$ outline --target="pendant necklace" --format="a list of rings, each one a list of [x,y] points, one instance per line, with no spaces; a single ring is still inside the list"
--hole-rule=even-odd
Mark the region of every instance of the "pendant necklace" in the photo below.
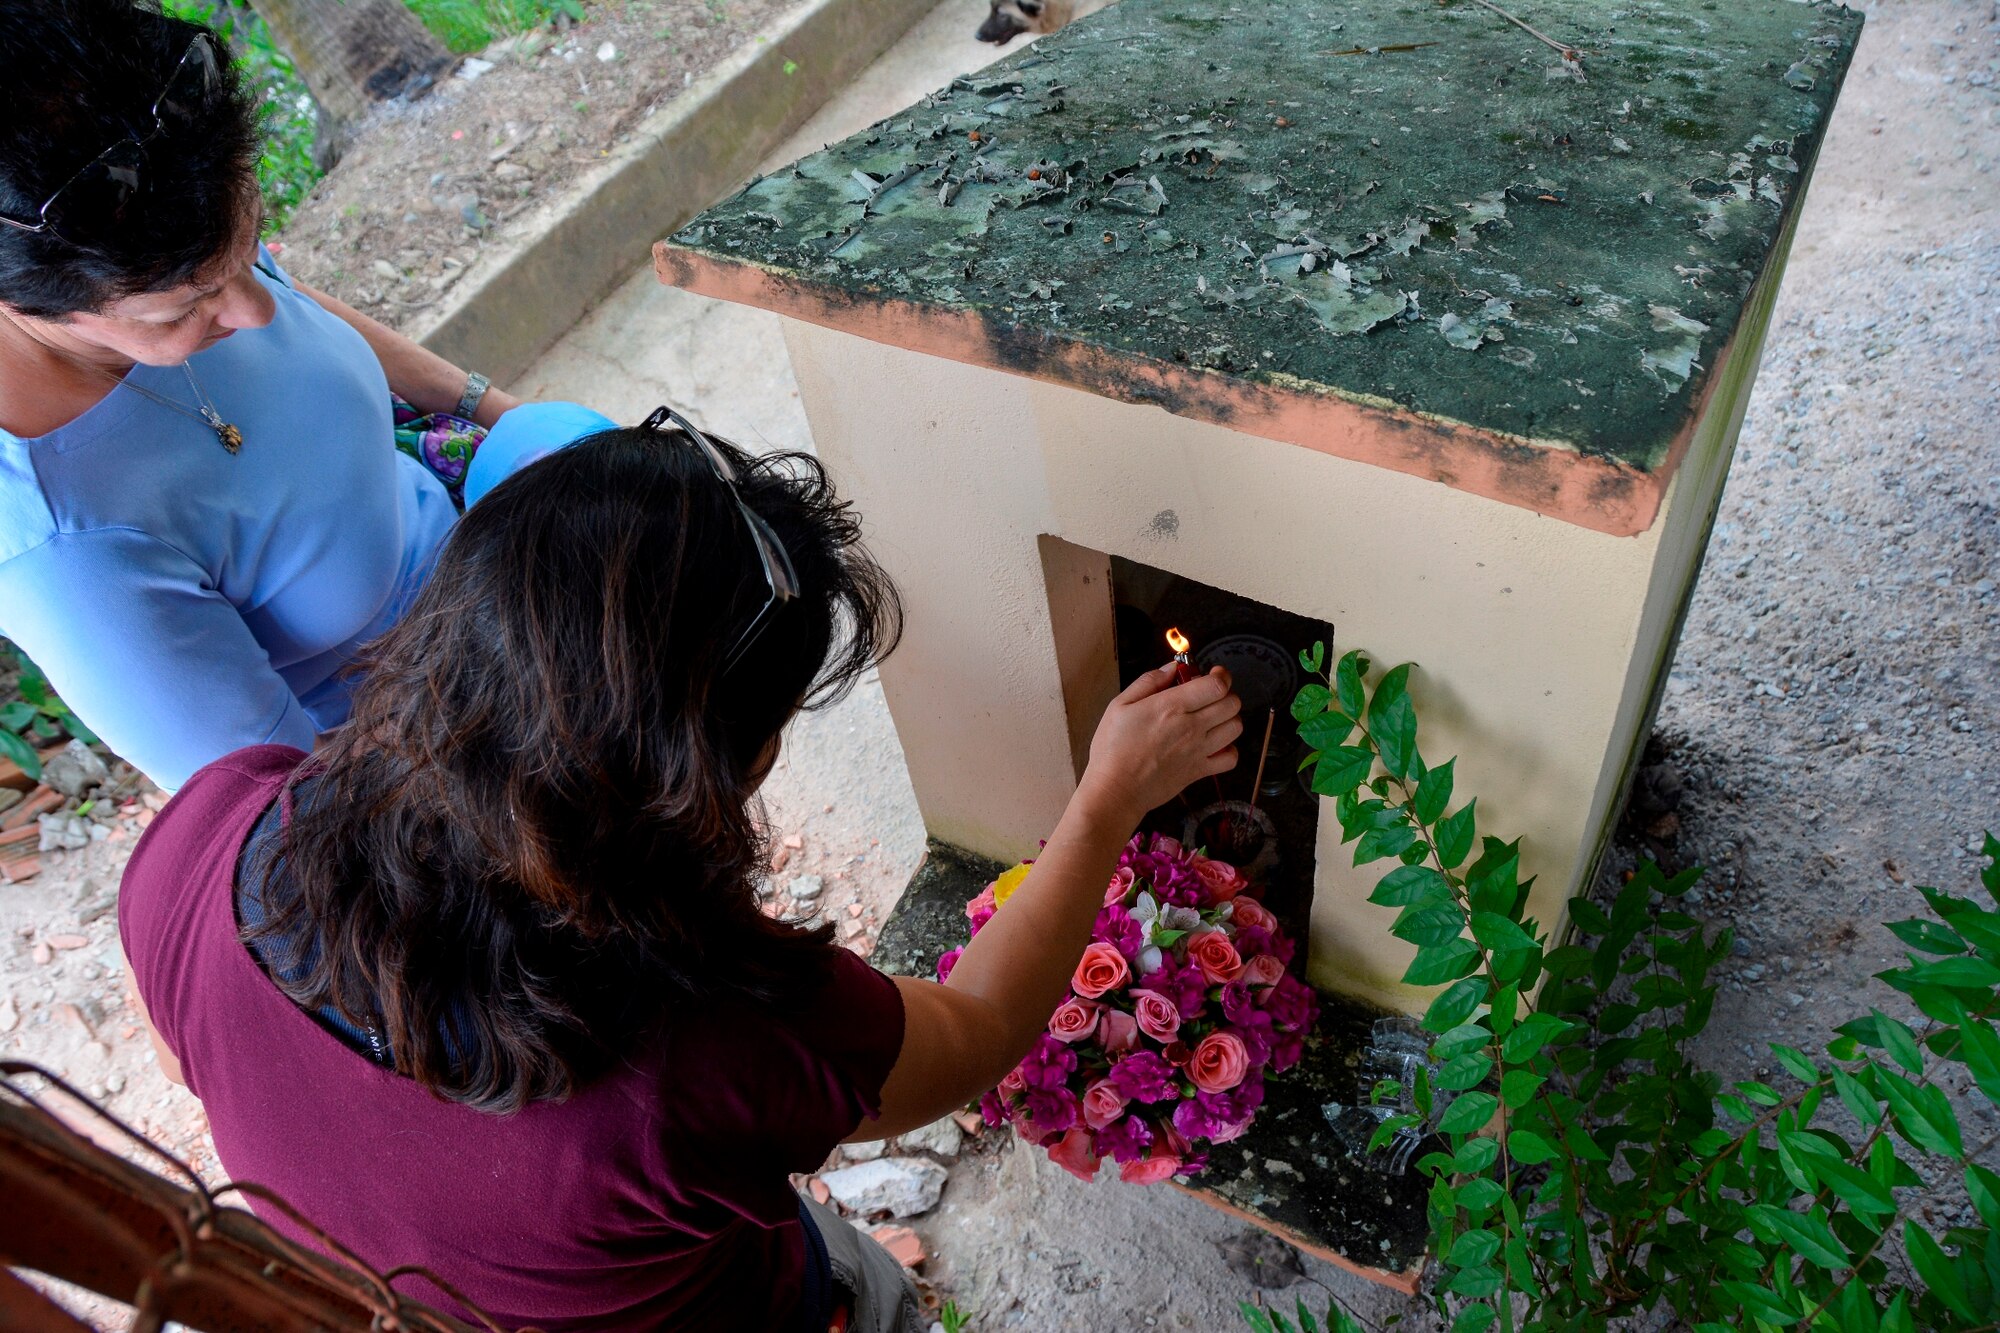
[[[136,384],[126,377],[112,376],[125,388],[191,419],[200,421],[208,426],[226,452],[233,456],[239,453],[243,443],[242,431],[222,417],[197,379],[189,363],[183,362],[181,366],[197,399],[198,410],[193,410],[181,403]],[[108,376],[112,373],[100,370]]]
[[[196,377],[189,362],[180,363],[196,399],[197,407],[192,409],[185,404],[148,389],[132,381],[128,375],[121,375],[50,346],[24,329],[20,329],[22,335],[72,364],[104,376],[116,384],[181,415],[201,422],[211,430],[224,450],[234,457],[239,453],[244,441],[242,433],[235,425],[224,419]],[[8,315],[7,322],[19,329],[17,321]]]

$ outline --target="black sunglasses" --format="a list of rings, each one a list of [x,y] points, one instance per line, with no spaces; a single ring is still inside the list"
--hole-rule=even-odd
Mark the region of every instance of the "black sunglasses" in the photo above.
[[[46,233],[73,247],[88,250],[108,237],[139,190],[146,148],[169,128],[190,125],[210,104],[220,83],[220,72],[212,40],[205,32],[192,39],[150,111],[153,127],[142,137],[127,137],[108,146],[47,198],[31,222],[0,214],[0,222],[29,233]]]
[[[664,433],[670,426],[695,444],[718,479],[727,487],[740,512],[760,562],[769,590],[769,598],[736,639],[722,663],[724,673],[733,668],[767,625],[776,608],[800,595],[798,579],[788,552],[772,527],[742,499],[736,472],[720,449],[686,418],[668,406],[658,407],[642,424],[643,431]]]

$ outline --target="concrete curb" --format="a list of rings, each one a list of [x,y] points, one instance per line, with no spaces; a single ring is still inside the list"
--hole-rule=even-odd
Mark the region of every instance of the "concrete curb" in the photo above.
[[[651,245],[743,183],[770,152],[934,7],[938,0],[808,0],[644,121],[635,139],[615,149],[603,165],[531,215],[520,235],[490,249],[448,302],[407,328],[411,336],[456,364],[481,370],[503,385],[526,369],[550,344],[649,260]]]

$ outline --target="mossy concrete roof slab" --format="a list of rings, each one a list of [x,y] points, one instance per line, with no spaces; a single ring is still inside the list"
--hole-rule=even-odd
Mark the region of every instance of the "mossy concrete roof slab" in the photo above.
[[[1820,0],[1506,0],[1289,0],[1279,3],[1125,0],[865,131],[753,183],[655,248],[662,280],[899,345],[1051,380],[1421,475],[1603,531],[1632,534],[1649,526],[1760,280],[1772,280],[1862,22],[1860,13]]]

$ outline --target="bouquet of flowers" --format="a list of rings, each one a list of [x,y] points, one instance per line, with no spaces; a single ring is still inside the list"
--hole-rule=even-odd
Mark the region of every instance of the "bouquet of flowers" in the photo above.
[[[1116,1161],[1121,1179],[1140,1184],[1198,1173],[1206,1164],[1205,1144],[1228,1142],[1245,1132],[1263,1100],[1265,1071],[1281,1072],[1297,1062],[1318,1009],[1313,991],[1285,971],[1295,949],[1235,867],[1186,849],[1173,837],[1141,835],[1129,843],[1107,888],[1094,931],[1063,1000],[1029,1054],[980,1103],[988,1125],[1012,1122],[1022,1137],[1046,1149],[1054,1162],[1086,1181],[1095,1177],[1104,1156]],[[966,905],[973,935],[1000,909],[1032,868],[1025,863],[1008,870]],[[938,960],[939,980],[948,976],[961,951],[954,948]]]

